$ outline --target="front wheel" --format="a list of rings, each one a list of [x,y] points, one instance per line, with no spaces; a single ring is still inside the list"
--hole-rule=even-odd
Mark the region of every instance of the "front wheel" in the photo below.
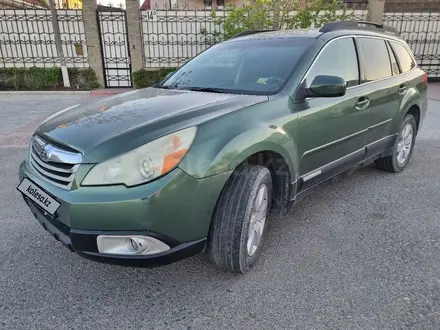
[[[376,160],[376,165],[378,169],[385,170],[391,172],[397,173],[402,171],[407,165],[412,155],[414,147],[416,135],[417,125],[413,115],[407,114],[404,119],[401,126],[400,131],[395,143],[393,154],[390,156],[386,157]]]
[[[252,165],[242,165],[234,172],[220,195],[212,221],[208,246],[210,259],[218,266],[236,273],[245,273],[258,258],[263,244],[267,226],[267,218],[271,204],[272,192],[272,182],[271,175],[268,169],[262,166]]]

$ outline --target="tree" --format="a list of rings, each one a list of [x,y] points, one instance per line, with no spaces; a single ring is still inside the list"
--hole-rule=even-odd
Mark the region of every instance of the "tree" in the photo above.
[[[206,43],[213,44],[228,39],[237,34],[243,31],[250,30],[258,30],[275,29],[275,30],[319,27],[329,22],[339,20],[344,20],[352,17],[347,12],[343,3],[338,0],[327,1],[323,0],[253,0],[250,5],[246,5],[242,7],[227,6],[227,16],[218,16],[216,12],[212,11],[211,16],[217,28],[209,34],[205,28],[200,31],[205,37]]]

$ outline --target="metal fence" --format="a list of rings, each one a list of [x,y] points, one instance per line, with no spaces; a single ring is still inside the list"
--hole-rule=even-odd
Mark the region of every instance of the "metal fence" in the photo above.
[[[217,8],[214,16],[211,9],[197,10],[188,8],[184,10],[151,10],[139,12],[142,44],[143,65],[147,68],[170,67],[178,67],[216,42],[224,34],[223,25],[231,11]],[[59,62],[51,20],[51,12],[46,8],[34,5],[29,8],[29,1],[25,7],[3,8],[0,2],[0,67],[48,67],[59,66]],[[440,78],[440,8],[435,12],[385,12],[384,23],[396,27],[402,38],[406,40],[412,49],[421,68],[427,72],[430,78]],[[100,8],[98,14],[103,60],[108,86],[131,85],[130,51],[128,47],[127,28],[123,9],[119,8],[118,13],[111,13],[108,8],[104,10]],[[64,53],[68,67],[89,67],[85,29],[82,10],[58,9],[58,17]],[[335,13],[345,14],[347,18],[366,20],[368,13],[364,3],[360,7],[348,7]],[[325,18],[330,13],[323,11],[319,15]],[[297,13],[291,12],[286,15],[292,19]],[[268,17],[274,14],[268,11]]]
[[[59,65],[59,59],[56,48],[55,41],[51,19],[51,11],[46,9],[18,8],[0,8],[0,67],[51,67]],[[82,10],[68,10],[58,9],[58,18],[62,45],[67,66],[72,67],[89,67]]]
[[[214,12],[210,10],[152,10],[140,12],[140,20],[142,36],[144,67],[148,68],[167,67],[178,67],[194,56],[200,53],[208,47],[224,33],[223,28],[223,24],[231,11],[227,9],[218,9]],[[348,18],[359,20],[367,20],[368,11],[363,4],[357,6],[336,11],[335,15],[344,15]],[[286,15],[291,18],[298,14],[293,11]],[[318,14],[324,19],[328,13],[323,11]],[[267,12],[267,16],[273,16],[273,12]]]
[[[394,26],[398,31],[400,35],[408,44],[411,48],[421,69],[425,71],[430,78],[440,78],[440,7],[438,12],[425,12],[417,13],[395,12],[384,13],[384,24]]]

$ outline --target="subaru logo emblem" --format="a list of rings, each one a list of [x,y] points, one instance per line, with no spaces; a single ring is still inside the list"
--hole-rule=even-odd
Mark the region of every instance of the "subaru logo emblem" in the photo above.
[[[50,156],[44,147],[42,150],[41,148],[39,155],[42,160],[46,162],[46,160],[47,162]]]

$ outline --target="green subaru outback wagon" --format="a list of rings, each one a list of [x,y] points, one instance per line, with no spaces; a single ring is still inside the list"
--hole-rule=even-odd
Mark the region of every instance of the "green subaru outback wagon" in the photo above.
[[[418,66],[407,44],[389,27],[367,22],[343,21],[330,23],[318,30],[270,31],[248,31],[212,47],[195,57],[154,87],[133,91],[66,109],[45,120],[33,135],[27,156],[19,168],[20,183],[18,187],[33,215],[52,236],[83,257],[99,261],[132,266],[148,266],[170,263],[206,250],[216,265],[234,272],[246,272],[262,252],[270,211],[287,214],[295,203],[316,188],[342,173],[373,163],[381,170],[400,172],[407,166],[413,151],[416,137],[427,110],[427,76]]]

